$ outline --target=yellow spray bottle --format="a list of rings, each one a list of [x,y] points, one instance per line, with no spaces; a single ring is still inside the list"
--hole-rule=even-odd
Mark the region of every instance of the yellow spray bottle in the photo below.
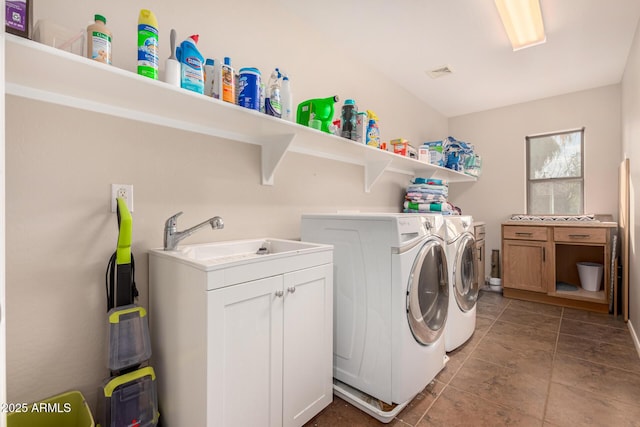
[[[374,112],[370,110],[367,110],[367,114],[369,121],[367,128],[366,135],[366,142],[365,140],[366,145],[375,146],[373,147],[380,148],[380,132],[379,128],[377,124],[378,118]]]
[[[158,25],[155,15],[149,10],[144,9],[140,11],[138,23],[138,51],[137,70],[138,74],[154,79],[158,79]]]

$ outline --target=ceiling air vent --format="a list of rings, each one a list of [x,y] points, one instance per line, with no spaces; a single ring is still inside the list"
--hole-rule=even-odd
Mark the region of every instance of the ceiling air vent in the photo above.
[[[452,67],[448,65],[443,65],[445,66],[438,67],[429,71],[427,71],[427,73],[430,77],[434,79],[439,78],[446,76],[447,76],[453,73],[453,71]]]

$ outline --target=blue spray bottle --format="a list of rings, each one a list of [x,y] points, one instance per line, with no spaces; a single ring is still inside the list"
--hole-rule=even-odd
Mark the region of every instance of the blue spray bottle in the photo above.
[[[204,58],[197,48],[198,35],[192,35],[180,44],[177,48],[177,59],[181,65],[181,87],[204,95],[204,67],[203,69]]]

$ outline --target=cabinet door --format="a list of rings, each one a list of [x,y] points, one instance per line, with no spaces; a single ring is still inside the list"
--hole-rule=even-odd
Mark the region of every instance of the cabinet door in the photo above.
[[[553,263],[549,242],[517,240],[503,240],[503,287],[510,288],[547,293],[548,284],[552,279],[552,272],[551,267]]]
[[[207,377],[207,426],[282,426],[282,357],[283,339],[282,330],[283,308],[283,276],[276,276],[208,292],[207,347],[208,356]]]
[[[285,274],[284,279],[285,302],[284,307],[284,373],[283,396],[283,426],[301,426],[332,402],[333,392],[333,269],[331,264],[321,266]]]
[[[485,250],[485,240],[476,240],[476,254],[477,258],[476,267],[478,285],[480,289],[483,289],[485,285],[485,262],[486,264],[485,255],[486,257]]]

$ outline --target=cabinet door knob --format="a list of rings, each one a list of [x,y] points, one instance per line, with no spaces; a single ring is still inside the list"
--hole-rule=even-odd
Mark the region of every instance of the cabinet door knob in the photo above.
[[[296,289],[293,285],[292,287],[287,288],[287,291],[290,293],[295,293]]]
[[[281,290],[277,290],[276,292],[275,290],[275,296],[278,297],[283,297],[284,293],[285,292]]]

